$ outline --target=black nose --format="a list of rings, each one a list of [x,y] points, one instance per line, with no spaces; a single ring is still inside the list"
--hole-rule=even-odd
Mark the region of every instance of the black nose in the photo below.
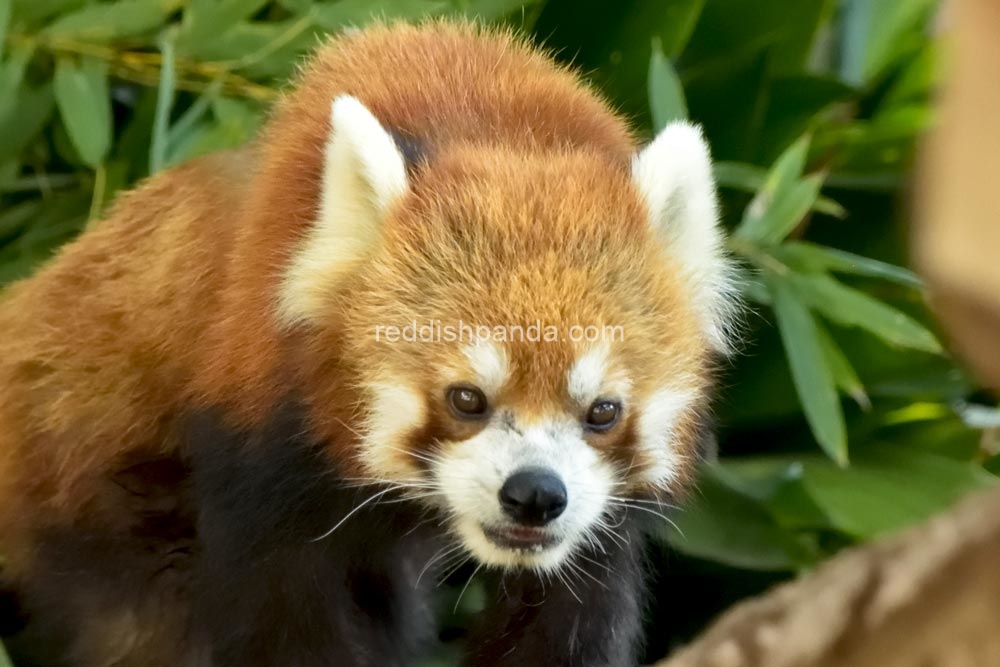
[[[551,471],[539,468],[531,468],[517,471],[506,480],[499,493],[499,499],[505,513],[518,522],[526,525],[539,526],[546,524],[561,515],[567,504],[567,494],[566,487],[558,476]]]

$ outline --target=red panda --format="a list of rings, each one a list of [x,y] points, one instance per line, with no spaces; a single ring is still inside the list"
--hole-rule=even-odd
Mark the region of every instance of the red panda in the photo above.
[[[644,519],[689,488],[699,456],[715,359],[729,348],[735,294],[719,228],[708,149],[696,127],[675,122],[642,148],[627,123],[575,74],[511,33],[450,22],[380,25],[337,37],[316,52],[252,145],[157,174],[129,194],[32,277],[10,287],[0,303],[0,537],[4,585],[17,602],[20,620],[8,643],[29,664],[81,666],[407,665],[431,633],[433,580],[464,559],[500,583],[465,643],[465,665],[510,667],[530,665],[618,666],[636,663],[642,611]],[[406,327],[462,334],[418,341]],[[523,334],[533,323],[547,332],[544,341]]]

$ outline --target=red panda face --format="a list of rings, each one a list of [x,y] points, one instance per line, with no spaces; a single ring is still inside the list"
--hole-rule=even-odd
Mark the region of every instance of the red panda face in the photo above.
[[[398,486],[444,511],[461,543],[483,563],[506,567],[557,568],[577,549],[607,531],[627,511],[642,511],[640,500],[682,494],[690,480],[709,381],[711,351],[725,346],[728,267],[720,251],[707,153],[697,131],[685,125],[670,128],[629,165],[616,165],[585,151],[523,153],[486,146],[452,146],[409,174],[389,136],[356,100],[343,97],[335,103],[321,218],[289,269],[282,296],[284,317],[321,327],[335,318],[348,357],[356,362],[364,415],[356,457],[366,477]]]

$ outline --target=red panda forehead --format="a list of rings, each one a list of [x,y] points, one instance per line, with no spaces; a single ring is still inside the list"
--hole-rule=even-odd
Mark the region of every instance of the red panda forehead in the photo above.
[[[687,336],[698,339],[683,278],[662,252],[648,225],[647,216],[627,173],[594,155],[578,152],[537,155],[499,152],[495,149],[466,148],[438,157],[419,172],[411,190],[387,222],[383,242],[374,262],[364,270],[353,297],[370,302],[372,319],[436,320],[444,324],[463,323],[490,327],[539,324],[555,327],[563,337],[570,327],[627,328],[654,346]],[[536,357],[542,369],[564,368],[567,356],[551,346],[544,355],[562,354],[562,365]]]
[[[556,247],[571,249],[572,243],[638,240],[646,229],[646,219],[643,207],[625,167],[600,153],[579,150],[526,153],[495,147],[458,146],[448,150],[418,172],[413,183],[413,192],[401,215],[407,230],[428,242],[438,242],[442,233],[462,239],[498,243],[521,252]]]

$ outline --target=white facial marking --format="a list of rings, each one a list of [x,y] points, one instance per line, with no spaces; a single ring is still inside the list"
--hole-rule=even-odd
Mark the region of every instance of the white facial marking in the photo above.
[[[454,528],[467,548],[483,563],[506,568],[522,567],[549,570],[559,567],[570,553],[579,547],[605,510],[615,482],[614,471],[583,439],[581,429],[575,421],[564,419],[535,424],[518,432],[503,426],[500,419],[469,440],[450,443],[442,450],[439,463],[434,466],[433,474],[446,498],[447,506],[454,514]],[[525,467],[540,467],[553,471],[567,488],[567,506],[563,513],[545,527],[560,541],[557,545],[538,551],[503,549],[486,538],[483,526],[501,526],[508,522],[498,500],[499,491],[509,476]]]
[[[676,122],[667,125],[654,140],[637,155],[633,162],[633,180],[647,203],[651,226],[661,235],[665,251],[679,263],[693,289],[693,303],[709,342],[717,351],[726,352],[731,348],[733,323],[738,307],[733,267],[725,252],[722,232],[719,227],[714,179],[708,147],[699,128],[688,123]]]
[[[325,148],[325,159],[318,217],[288,267],[280,296],[280,315],[285,324],[314,320],[323,310],[324,300],[341,275],[353,269],[377,244],[386,210],[407,190],[408,185],[404,160],[391,137],[372,114],[353,96],[340,96],[333,102],[331,110],[331,133]]]
[[[602,397],[623,400],[627,398],[631,385],[627,377],[613,369],[610,362],[610,347],[605,341],[591,347],[579,355],[567,374],[567,390],[571,398],[582,406],[588,406],[596,399]]]
[[[592,402],[600,395],[605,378],[608,373],[608,348],[605,343],[592,348],[578,357],[569,372],[567,382],[569,395],[577,402],[582,405],[586,405]]]
[[[365,440],[360,449],[364,463],[375,477],[390,479],[410,479],[416,474],[411,464],[405,457],[404,436],[424,423],[426,419],[425,403],[421,395],[412,386],[398,382],[380,381],[369,386],[369,394],[371,398],[370,411],[365,430]]]
[[[651,395],[641,409],[638,422],[639,448],[648,464],[643,473],[643,477],[646,482],[660,486],[667,486],[676,479],[681,460],[680,455],[673,446],[673,440],[677,424],[680,418],[690,407],[696,396],[695,391],[670,387],[664,387]]]
[[[492,341],[479,341],[469,344],[462,350],[472,370],[477,386],[489,395],[496,395],[507,381],[509,371],[509,364],[505,348]]]

